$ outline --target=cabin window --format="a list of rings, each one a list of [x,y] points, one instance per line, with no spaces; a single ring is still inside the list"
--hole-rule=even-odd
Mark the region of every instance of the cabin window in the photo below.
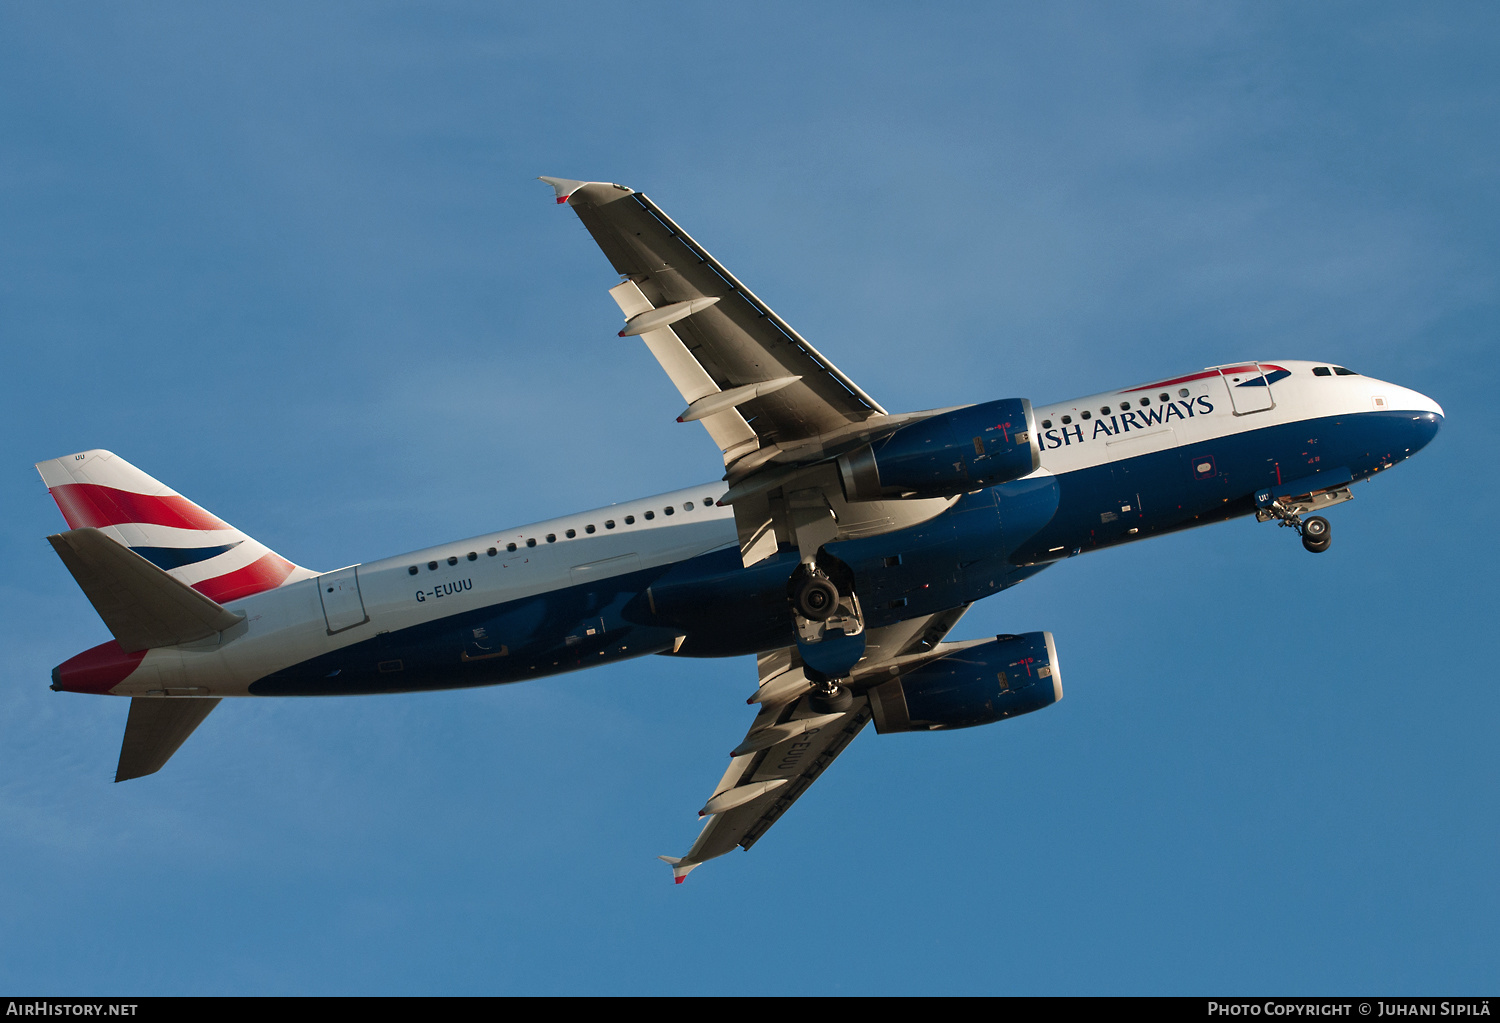
[[[1328,367],[1319,366],[1314,368],[1312,371],[1315,376],[1326,377],[1333,375],[1331,371]]]
[[[497,556],[497,550],[494,546],[487,549],[487,556],[492,557]]]
[[[1127,401],[1122,401],[1119,407],[1122,412],[1130,409],[1130,403]]]
[[[1043,420],[1042,425],[1041,423],[1043,429],[1050,429],[1052,425],[1051,420]]]
[[[592,534],[596,532],[596,528],[594,524],[587,524],[585,528],[585,533]]]
[[[1080,413],[1080,418],[1084,420],[1089,420],[1091,417],[1091,413],[1089,410],[1085,410]]]
[[[409,566],[409,574],[414,575],[418,574],[418,566]]]
[[[567,538],[575,538],[577,534],[574,528],[567,529],[565,534]]]
[[[683,506],[685,511],[691,511],[694,506],[692,501],[686,501]]]
[[[515,552],[517,549],[517,544],[513,542],[508,543],[506,548],[508,552]]]
[[[1185,398],[1189,397],[1189,390],[1186,388],[1180,388],[1178,393],[1181,398]]]
[[[1334,366],[1333,368],[1335,375],[1346,376],[1358,375],[1356,372],[1343,367]]]
[[[1159,396],[1159,401],[1165,403],[1170,402],[1170,394],[1167,392],[1162,392]]]
[[[455,556],[451,556],[447,559],[447,563],[451,566],[455,566],[458,562],[458,558]]]
[[[552,543],[556,542],[556,535],[550,533],[546,535],[546,540],[548,543]]]
[[[655,512],[652,510],[647,510],[644,514],[644,518],[648,520],[654,520],[655,516]]]
[[[438,562],[434,561],[429,561],[428,566],[429,570],[436,570],[438,567]]]
[[[666,506],[663,513],[669,516],[674,514],[674,510],[673,506]]]
[[[711,507],[715,504],[715,500],[712,496],[704,498],[703,503],[705,507]]]
[[[1101,408],[1101,415],[1109,416],[1111,413],[1110,407],[1106,405]]]
[[[615,521],[611,519],[605,521],[605,529],[614,529],[616,525]]]
[[[1061,418],[1061,423],[1064,425],[1070,424],[1072,420],[1069,415],[1063,415]]]
[[[478,556],[476,552],[470,551],[467,556],[467,560],[472,561],[476,561]]]
[[[628,525],[630,524],[634,524],[636,518],[632,515],[626,515],[624,518],[624,523]]]
[[[1139,399],[1139,403],[1142,407],[1149,406],[1150,402],[1150,398],[1147,396],[1143,396]],[[1127,407],[1129,406],[1123,405],[1121,407]]]
[[[529,548],[534,548],[536,545],[536,538],[528,538],[526,541],[526,546]]]

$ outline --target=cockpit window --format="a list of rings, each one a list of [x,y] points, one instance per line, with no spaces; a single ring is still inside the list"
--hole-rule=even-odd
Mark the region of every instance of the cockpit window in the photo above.
[[[1358,375],[1355,371],[1342,367],[1335,366],[1333,369],[1335,374],[1341,376],[1349,376]]]
[[[1326,377],[1331,376],[1331,370],[1327,367],[1320,366],[1314,368],[1312,371],[1315,376]]]

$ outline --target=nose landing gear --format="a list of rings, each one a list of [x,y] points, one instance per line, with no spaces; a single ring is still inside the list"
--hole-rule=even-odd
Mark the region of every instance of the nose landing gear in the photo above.
[[[1321,553],[1327,550],[1331,544],[1331,526],[1328,520],[1321,516],[1311,516],[1304,520],[1300,516],[1308,508],[1278,499],[1256,512],[1258,520],[1263,521],[1273,518],[1279,520],[1279,526],[1294,528],[1300,536],[1304,549],[1311,553]]]
[[[1327,550],[1331,543],[1331,530],[1328,520],[1320,516],[1312,516],[1302,523],[1302,544],[1306,550],[1312,553],[1321,553]]]
[[[1277,519],[1280,526],[1294,528],[1301,538],[1304,549],[1311,553],[1323,553],[1331,545],[1331,529],[1328,520],[1320,515],[1301,516],[1353,499],[1349,484],[1350,475],[1347,469],[1326,471],[1302,480],[1301,484],[1310,486],[1308,492],[1298,493],[1293,488],[1297,485],[1295,480],[1279,491],[1269,488],[1255,494],[1257,521]],[[1310,488],[1318,483],[1329,484],[1315,489]]]

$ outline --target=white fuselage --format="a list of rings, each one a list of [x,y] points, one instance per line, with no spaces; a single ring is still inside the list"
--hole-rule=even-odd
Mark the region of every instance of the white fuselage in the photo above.
[[[672,564],[738,544],[732,508],[717,506],[726,484],[716,482],[453,542],[301,580],[226,604],[247,617],[243,624],[211,639],[148,652],[137,669],[110,691],[117,695],[245,696],[254,681],[292,665],[386,633],[398,632],[461,613],[546,593],[586,580]],[[1199,445],[1213,439],[1307,420],[1398,410],[1441,413],[1438,405],[1416,391],[1361,376],[1312,376],[1314,362],[1281,361],[1290,374],[1266,387],[1234,391],[1232,378],[1202,375],[1034,407],[1043,440],[1040,473],[1060,476],[1171,447]],[[324,600],[332,582],[357,568],[357,586],[338,590],[349,606],[334,609]]]

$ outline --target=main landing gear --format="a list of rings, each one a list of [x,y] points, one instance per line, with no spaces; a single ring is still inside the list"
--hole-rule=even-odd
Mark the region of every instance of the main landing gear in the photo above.
[[[802,617],[812,622],[823,622],[829,619],[837,609],[840,601],[839,591],[830,579],[820,573],[808,572],[798,585],[795,593],[794,604],[797,611]]]
[[[838,680],[847,678],[865,651],[864,624],[859,602],[853,591],[853,576],[842,564],[833,559],[827,566],[803,563],[789,580],[788,593],[799,652],[806,676],[814,685],[814,699],[827,705],[827,712],[847,708],[849,693],[837,685]]]
[[[1262,521],[1272,518],[1278,519],[1280,526],[1293,528],[1299,533],[1304,549],[1311,553],[1321,553],[1327,550],[1331,544],[1331,527],[1329,521],[1321,516],[1310,516],[1304,520],[1300,513],[1306,509],[1293,504],[1287,504],[1280,500],[1275,500],[1257,513],[1257,518]]]

